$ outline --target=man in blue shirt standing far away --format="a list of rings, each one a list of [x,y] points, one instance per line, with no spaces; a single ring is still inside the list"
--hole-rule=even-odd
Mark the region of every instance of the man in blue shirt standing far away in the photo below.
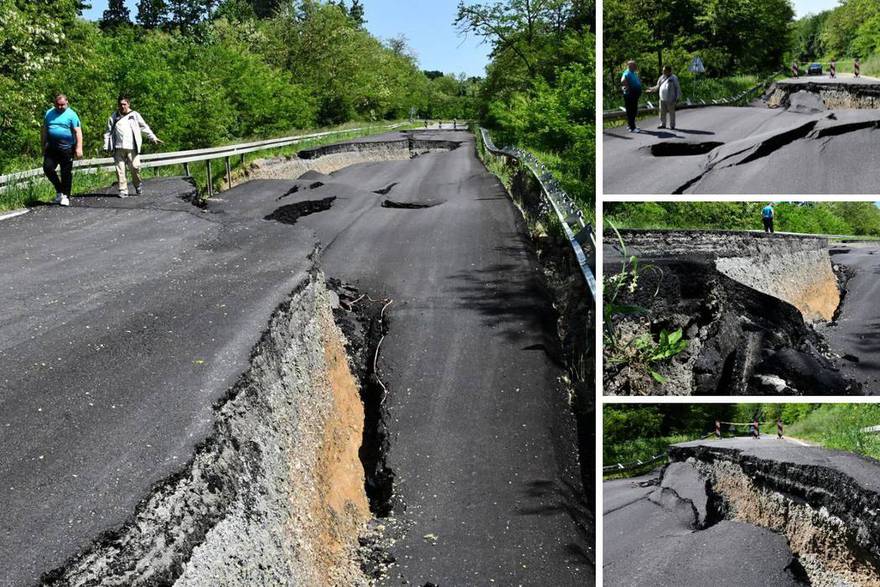
[[[765,233],[774,233],[774,222],[775,214],[772,202],[762,209],[762,219]]]
[[[54,101],[54,107],[46,112],[41,130],[41,143],[44,157],[43,164],[44,173],[54,187],[56,192],[54,203],[64,206],[70,206],[69,198],[72,188],[72,176],[73,158],[83,158],[83,142],[81,124],[78,116],[74,110],[69,108],[68,99],[64,94],[58,94]],[[60,179],[56,170],[60,167]]]
[[[627,64],[627,68],[623,73],[620,81],[624,99],[626,113],[630,132],[640,132],[636,125],[636,119],[638,111],[638,105],[642,90],[642,84],[637,72],[637,66],[636,62],[631,60]]]

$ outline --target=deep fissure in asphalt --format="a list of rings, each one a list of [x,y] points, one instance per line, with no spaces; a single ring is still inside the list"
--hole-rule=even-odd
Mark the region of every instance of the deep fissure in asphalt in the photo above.
[[[299,202],[282,206],[263,218],[266,220],[274,220],[286,224],[295,224],[299,218],[312,214],[324,211],[329,210],[336,199],[335,195],[319,200],[312,200]]]

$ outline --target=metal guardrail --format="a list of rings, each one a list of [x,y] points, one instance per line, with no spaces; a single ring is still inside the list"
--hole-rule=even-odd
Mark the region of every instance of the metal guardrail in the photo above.
[[[622,472],[639,468],[646,465],[647,465],[669,457],[665,451],[646,460],[638,460],[627,464],[621,463],[617,463],[613,465],[603,466],[603,472]]]
[[[587,258],[595,258],[596,242],[593,227],[585,221],[582,211],[560,186],[546,167],[534,155],[519,148],[497,148],[486,129],[480,126],[481,136],[486,149],[496,155],[503,155],[518,160],[528,168],[538,181],[547,200],[555,212],[571,245],[592,296],[596,298],[596,280]],[[584,249],[585,245],[591,246],[590,257]]]
[[[141,156],[141,169],[156,168],[175,165],[182,165],[186,176],[190,175],[189,163],[205,161],[207,170],[209,196],[213,194],[213,182],[211,170],[211,160],[225,159],[227,183],[232,186],[231,161],[232,156],[240,156],[243,164],[245,154],[257,151],[287,146],[311,139],[363,131],[376,127],[360,127],[351,129],[345,129],[278,138],[226,146],[182,151],[149,154]],[[0,194],[10,186],[34,178],[42,177],[44,171],[40,168],[0,176]],[[87,172],[96,172],[100,170],[113,170],[115,166],[113,158],[97,158],[86,160],[74,161],[74,170],[83,170]],[[390,129],[402,126],[403,122],[383,126]]]
[[[863,428],[859,431],[862,433],[869,434],[880,433],[880,425],[875,425],[877,426],[872,426]]]
[[[676,104],[676,110],[681,110],[730,104],[734,104],[742,100],[759,89],[766,86],[774,78],[783,72],[777,72],[760,83],[733,96],[709,101],[701,100],[698,102],[688,98],[682,103]],[[617,109],[603,111],[603,120],[607,121],[614,120],[626,117],[626,111],[624,107],[620,107]],[[659,105],[655,106],[652,101],[647,101],[647,105],[639,108],[638,115],[656,112],[659,110]]]

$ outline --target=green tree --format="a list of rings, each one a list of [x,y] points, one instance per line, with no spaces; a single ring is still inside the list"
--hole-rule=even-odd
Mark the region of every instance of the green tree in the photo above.
[[[117,26],[130,24],[130,11],[126,6],[124,0],[110,0],[108,7],[103,13],[101,23],[101,28],[111,28]]]
[[[139,25],[147,29],[155,29],[162,25],[166,20],[168,9],[165,0],[139,0],[137,6],[138,10],[136,20]]]

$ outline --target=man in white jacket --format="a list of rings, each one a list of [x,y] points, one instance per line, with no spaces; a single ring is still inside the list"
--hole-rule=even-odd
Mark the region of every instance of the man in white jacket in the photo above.
[[[106,131],[104,136],[105,150],[112,152],[115,164],[118,180],[119,198],[128,197],[128,188],[126,176],[126,166],[130,169],[136,194],[141,196],[142,192],[140,173],[140,161],[139,156],[142,146],[142,130],[155,145],[163,143],[153,132],[138,112],[131,110],[129,98],[122,96],[118,102],[118,110],[109,117]]]
[[[660,124],[659,128],[663,129],[667,127],[667,116],[668,114],[671,129],[676,129],[676,104],[680,99],[682,94],[678,78],[673,74],[670,66],[664,66],[663,73],[656,85],[646,91],[653,93],[659,92],[659,98]]]

